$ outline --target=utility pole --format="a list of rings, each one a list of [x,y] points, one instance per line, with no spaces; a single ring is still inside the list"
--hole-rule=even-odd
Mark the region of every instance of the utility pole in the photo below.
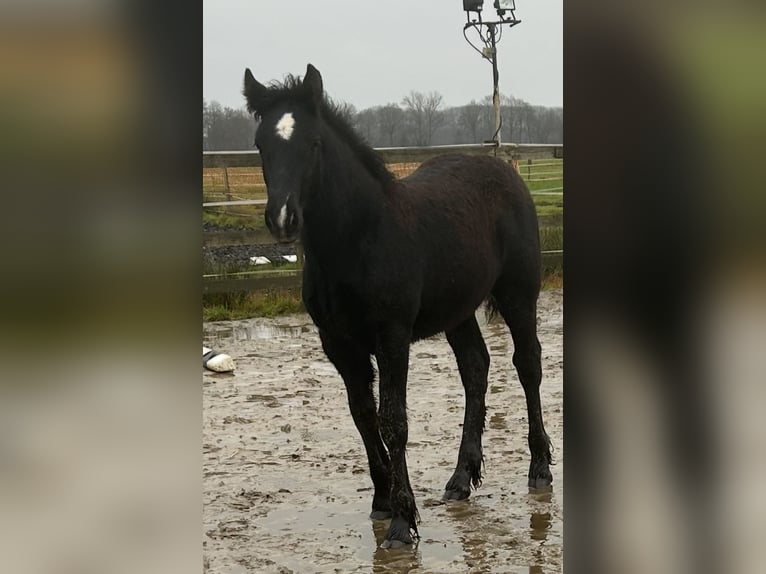
[[[497,64],[496,31],[496,24],[490,23],[488,27],[490,38],[490,45],[488,50],[490,53],[493,75],[493,95],[492,99],[493,103],[495,117],[494,128],[494,134],[492,140],[497,148],[501,143],[501,130],[502,124],[500,112],[499,74]]]
[[[494,146],[495,156],[501,143],[502,122],[500,106],[499,77],[497,62],[497,44],[502,36],[502,25],[514,26],[522,22],[515,17],[515,0],[494,0],[493,5],[499,18],[497,21],[485,22],[482,19],[483,0],[463,0],[463,8],[466,12],[467,22],[464,26],[463,33],[466,40],[472,47],[491,63],[493,79],[493,92],[492,99],[494,111],[494,132],[491,139],[483,143]],[[480,50],[469,38],[466,32],[470,29],[475,30],[484,47]]]

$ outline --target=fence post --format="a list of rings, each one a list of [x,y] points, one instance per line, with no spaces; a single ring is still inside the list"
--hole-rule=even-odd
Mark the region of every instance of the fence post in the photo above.
[[[296,252],[298,269],[302,272],[303,268],[304,260],[304,253],[302,245],[299,240],[296,244]]]
[[[228,175],[228,170],[227,166],[223,166],[224,186],[224,190],[226,201],[231,201],[231,197],[230,190]],[[230,210],[230,206],[226,206],[224,211],[228,212]]]

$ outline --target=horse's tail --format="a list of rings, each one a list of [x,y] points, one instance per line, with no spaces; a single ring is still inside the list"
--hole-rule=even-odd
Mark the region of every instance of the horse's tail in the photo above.
[[[496,300],[494,296],[490,294],[486,300],[485,309],[485,318],[488,323],[494,320],[498,316],[499,311]]]

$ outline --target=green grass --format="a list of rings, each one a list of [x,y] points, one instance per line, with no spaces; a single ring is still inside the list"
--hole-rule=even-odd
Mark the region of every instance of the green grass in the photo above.
[[[541,227],[540,232],[541,251],[559,250],[563,249],[563,226],[547,226],[545,227]]]
[[[268,291],[224,293],[203,295],[203,321],[233,320],[255,317],[270,317],[304,312],[300,290],[272,290]]]
[[[540,218],[553,215],[563,215],[563,196],[557,196],[547,195],[545,196],[534,196],[534,201],[537,211],[537,213]]]
[[[203,223],[209,223],[221,227],[243,227],[247,229],[259,229],[265,227],[262,208],[259,206],[236,206],[237,213],[229,213],[217,210],[222,208],[204,208],[202,214],[202,219]],[[257,211],[251,208],[258,207]]]
[[[552,195],[533,195],[540,227],[541,251],[548,251],[563,250],[563,193]],[[563,270],[561,257],[547,258],[543,259],[543,287],[563,287]],[[547,189],[563,188],[563,174],[561,178],[542,181],[526,181],[531,192]],[[557,171],[561,175],[564,166],[542,166],[538,168],[533,164],[531,169],[533,178],[537,170]],[[526,176],[526,165],[520,162],[521,174]],[[551,174],[544,177],[557,177]]]
[[[545,182],[530,182],[533,184],[527,186],[532,193],[535,201],[546,199],[560,199],[564,196],[559,192],[562,192],[563,182],[562,180],[555,180],[557,181]],[[533,195],[537,191],[542,191],[547,193],[544,195]],[[547,190],[551,190],[551,193],[555,191],[557,195],[549,195]]]
[[[552,251],[563,250],[563,193],[559,194],[533,195],[540,227],[540,242],[542,251]],[[563,191],[563,160],[557,160],[545,159],[529,163],[525,161],[519,161],[519,170],[531,192],[546,190],[552,190]],[[559,256],[543,257],[543,289],[563,288],[563,258]],[[545,178],[543,181],[535,178]]]

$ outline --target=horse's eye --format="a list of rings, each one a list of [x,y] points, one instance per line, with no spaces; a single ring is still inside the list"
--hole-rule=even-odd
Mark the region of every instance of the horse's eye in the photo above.
[[[313,140],[312,145],[312,149],[315,150],[319,149],[321,146],[321,140],[318,138],[317,138]]]

